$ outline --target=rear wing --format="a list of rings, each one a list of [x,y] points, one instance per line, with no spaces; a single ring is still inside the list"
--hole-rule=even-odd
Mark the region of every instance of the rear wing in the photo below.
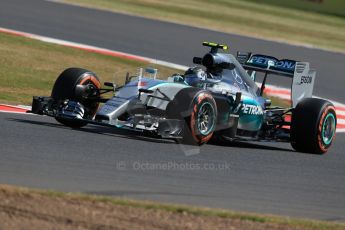
[[[274,57],[265,55],[257,54],[252,55],[251,53],[243,52],[237,52],[237,59],[245,70],[261,72],[266,73],[262,83],[261,88],[261,96],[264,91],[267,77],[269,74],[276,75],[292,78],[291,89],[291,95],[292,107],[296,107],[296,106],[303,98],[312,97],[313,89],[316,76],[316,71],[310,68],[310,64],[307,62],[300,62],[293,60],[288,59],[284,59],[280,60]]]

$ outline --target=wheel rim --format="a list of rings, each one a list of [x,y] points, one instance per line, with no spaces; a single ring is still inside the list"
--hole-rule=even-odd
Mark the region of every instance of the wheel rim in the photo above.
[[[322,128],[322,139],[325,145],[329,145],[332,141],[335,131],[336,126],[335,117],[333,113],[329,113],[324,120]]]
[[[199,131],[202,135],[207,135],[213,130],[214,124],[214,109],[213,107],[209,102],[202,104],[199,110],[198,115],[197,123],[197,127]]]

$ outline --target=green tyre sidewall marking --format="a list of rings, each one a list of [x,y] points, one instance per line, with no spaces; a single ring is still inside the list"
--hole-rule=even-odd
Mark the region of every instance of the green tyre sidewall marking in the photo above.
[[[334,136],[335,130],[335,128],[332,130],[332,134],[331,137],[326,137],[325,134],[325,127],[328,120],[328,119],[332,119],[333,126],[335,127],[335,121],[335,117],[333,113],[328,113],[326,117],[323,122],[322,131],[322,140],[325,145],[329,145],[332,141]]]

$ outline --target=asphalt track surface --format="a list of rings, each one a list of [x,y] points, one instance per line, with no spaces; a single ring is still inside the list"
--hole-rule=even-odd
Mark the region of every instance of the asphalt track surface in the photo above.
[[[297,153],[292,150],[289,144],[248,143],[232,146],[204,145],[198,154],[190,155],[190,147],[178,145],[172,142],[132,132],[89,126],[80,130],[73,130],[58,124],[52,118],[18,114],[0,113],[0,183],[59,190],[119,196],[160,201],[231,209],[235,210],[277,214],[328,220],[345,221],[345,145],[345,135],[338,134],[335,142],[328,154],[321,156]],[[318,77],[315,89],[317,95],[344,102],[344,78],[342,69],[345,58],[345,54],[338,54],[210,31],[134,17],[37,0],[9,0],[0,2],[0,26],[11,29],[78,42],[159,59],[186,65],[190,64],[191,57],[201,55],[205,50],[199,44],[205,40],[228,43],[240,50],[250,50],[293,59],[308,60],[318,69]],[[270,83],[278,83],[274,78]]]

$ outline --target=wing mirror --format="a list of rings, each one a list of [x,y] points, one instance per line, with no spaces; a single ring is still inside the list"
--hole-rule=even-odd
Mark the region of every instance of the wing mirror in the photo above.
[[[200,57],[194,57],[193,59],[193,63],[196,64],[202,64],[202,58]]]
[[[115,88],[115,84],[111,82],[104,82],[104,86],[111,87],[111,88]]]

